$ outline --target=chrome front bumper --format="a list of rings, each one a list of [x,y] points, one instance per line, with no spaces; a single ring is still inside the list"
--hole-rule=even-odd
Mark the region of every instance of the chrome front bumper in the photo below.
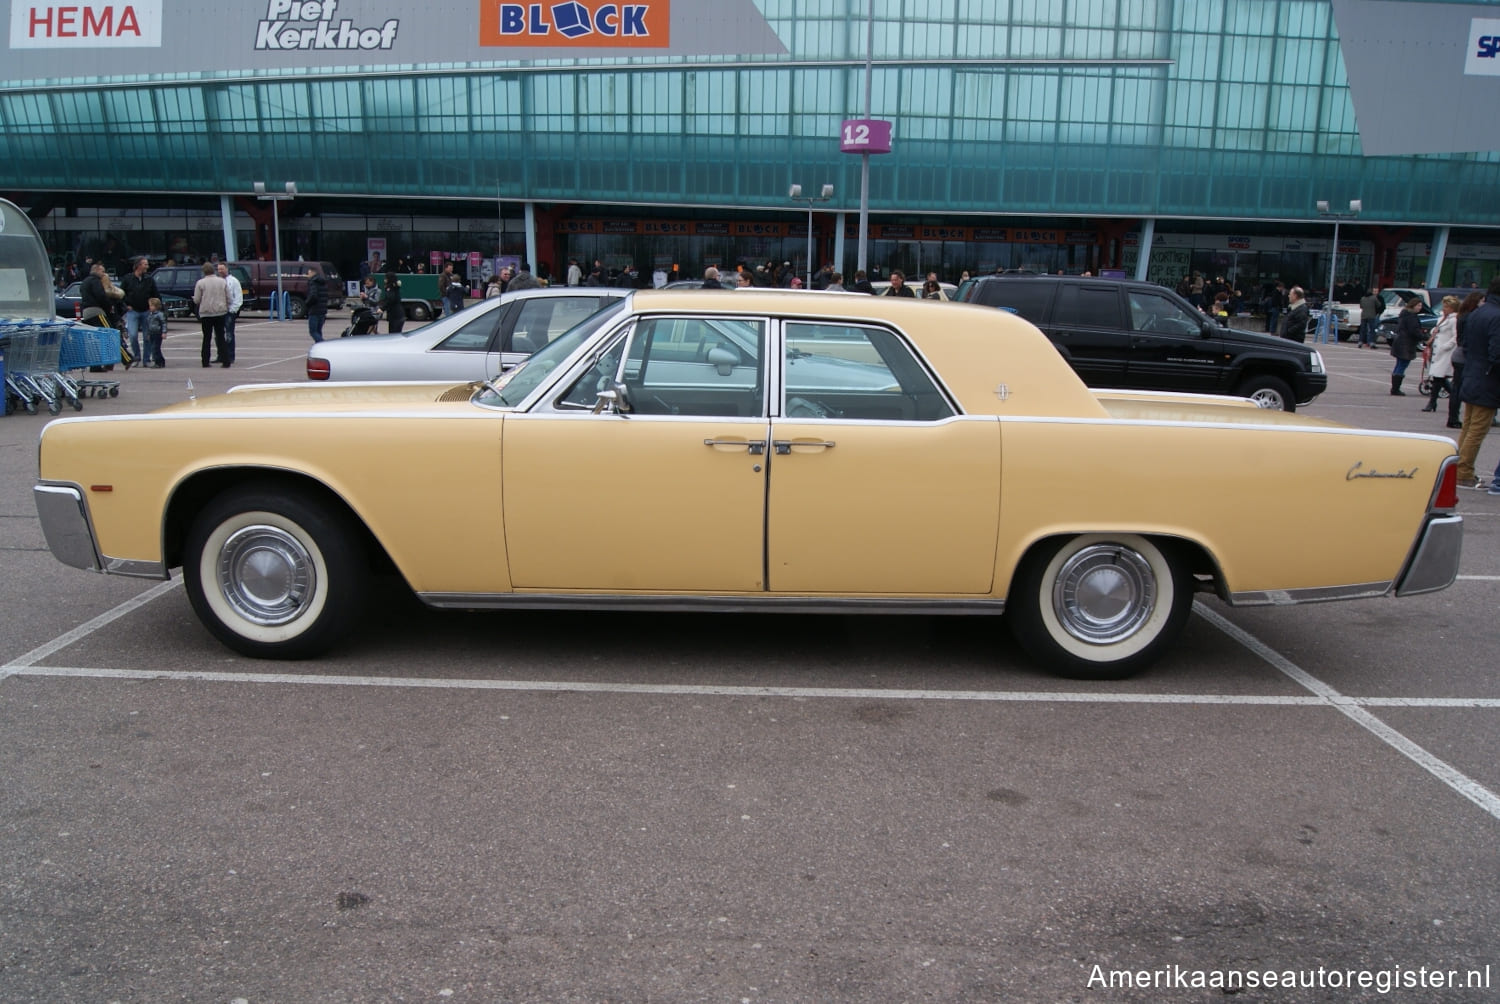
[[[1463,532],[1462,516],[1452,515],[1430,519],[1423,529],[1405,569],[1397,579],[1395,592],[1398,597],[1437,591],[1448,587],[1455,581],[1459,570]]]
[[[169,576],[163,562],[113,558],[100,553],[82,488],[75,484],[42,483],[34,486],[34,496],[42,529],[49,548],[58,560],[69,566],[108,574],[142,578],[164,579]]]
[[[99,554],[81,489],[76,486],[39,484],[34,487],[34,496],[40,521],[49,549],[58,560],[72,567],[101,572],[105,570],[105,565]]]

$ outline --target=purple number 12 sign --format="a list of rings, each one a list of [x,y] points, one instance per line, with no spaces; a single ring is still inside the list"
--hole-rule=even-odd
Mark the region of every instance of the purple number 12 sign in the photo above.
[[[892,122],[886,120],[864,119],[843,120],[841,134],[841,152],[860,154],[883,154],[890,153],[892,148]]]

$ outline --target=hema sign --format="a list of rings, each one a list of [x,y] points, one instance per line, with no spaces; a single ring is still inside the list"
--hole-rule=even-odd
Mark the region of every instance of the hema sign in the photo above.
[[[1386,0],[1331,0],[1363,151],[1368,156],[1494,151],[1500,148],[1500,141],[1485,122],[1489,110],[1500,106],[1500,23],[1494,5],[1456,4]]]
[[[67,77],[219,71],[228,73],[354,65],[411,66],[528,59],[652,55],[781,55],[788,51],[752,0],[717,0],[702,5],[681,0],[556,0],[540,3],[513,3],[502,0],[438,0],[414,6],[409,0],[251,0],[231,5],[207,4],[194,0],[10,0],[10,31],[0,58],[0,86]],[[66,49],[69,62],[59,62],[57,49]]]

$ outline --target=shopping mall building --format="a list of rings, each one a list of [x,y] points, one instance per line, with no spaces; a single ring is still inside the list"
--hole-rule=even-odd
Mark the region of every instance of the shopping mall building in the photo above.
[[[711,263],[830,260],[842,266],[958,274],[1004,267],[1127,271],[1172,284],[1189,269],[1232,276],[1242,288],[1278,278],[1322,289],[1334,264],[1339,282],[1482,286],[1500,269],[1500,0],[1465,4],[1378,0],[671,0],[506,3],[495,0],[256,0],[224,7],[185,0],[13,0],[0,78],[0,193],[30,211],[56,258],[260,256],[333,260],[347,276],[372,254],[415,262],[454,257],[475,276],[501,254],[559,272],[570,258],[696,274]]]

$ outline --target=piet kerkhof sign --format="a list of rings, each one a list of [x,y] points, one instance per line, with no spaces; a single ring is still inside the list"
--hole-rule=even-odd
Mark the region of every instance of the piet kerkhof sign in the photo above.
[[[389,19],[380,27],[355,27],[353,20],[345,19],[335,23],[333,18],[340,0],[269,0],[266,17],[257,23],[255,49],[267,51],[298,50],[360,50],[391,49],[399,31],[399,19]]]

